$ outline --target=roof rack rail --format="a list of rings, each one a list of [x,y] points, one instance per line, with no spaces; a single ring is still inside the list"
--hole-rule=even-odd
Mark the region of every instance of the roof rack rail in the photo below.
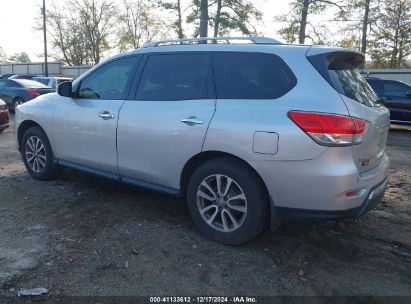
[[[152,47],[162,46],[179,45],[183,45],[198,44],[202,42],[209,43],[207,42],[211,41],[215,43],[222,41],[229,44],[233,41],[250,41],[255,44],[282,44],[281,42],[275,39],[266,37],[202,37],[198,38],[193,38],[177,39],[165,40],[155,41],[147,43],[142,46],[143,48]]]

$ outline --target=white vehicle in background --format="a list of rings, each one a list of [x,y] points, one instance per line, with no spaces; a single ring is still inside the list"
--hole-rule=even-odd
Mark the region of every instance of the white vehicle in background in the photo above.
[[[33,77],[33,81],[34,80],[43,84],[54,89],[57,89],[57,87],[60,83],[68,81],[70,82],[74,79],[71,78],[61,77]]]

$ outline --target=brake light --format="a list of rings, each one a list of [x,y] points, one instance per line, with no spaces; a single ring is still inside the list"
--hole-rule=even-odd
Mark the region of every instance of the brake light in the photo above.
[[[26,92],[31,95],[36,97],[40,95],[40,94],[37,90],[33,89],[29,89],[31,88],[27,89],[26,88]]]
[[[321,113],[291,111],[289,111],[288,114],[289,118],[295,123],[315,141],[321,145],[334,146],[344,146],[362,143],[364,133],[368,125],[367,121],[357,118],[340,115]]]

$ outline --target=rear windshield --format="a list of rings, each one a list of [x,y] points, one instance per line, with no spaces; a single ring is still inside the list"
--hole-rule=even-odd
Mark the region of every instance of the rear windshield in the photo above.
[[[39,78],[35,78],[32,80],[34,80],[43,84],[47,86],[49,83],[49,79]]]
[[[48,88],[48,87],[41,83],[37,81],[32,80],[20,79],[14,79],[12,80],[22,85],[27,88]]]
[[[368,83],[360,73],[358,69],[354,66],[348,63],[340,62],[329,64],[328,71],[333,87],[339,92],[344,95],[365,105],[370,106],[374,106],[378,99],[376,94]]]

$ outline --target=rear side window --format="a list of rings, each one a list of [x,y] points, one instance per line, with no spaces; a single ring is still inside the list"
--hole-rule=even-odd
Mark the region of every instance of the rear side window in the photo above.
[[[375,106],[378,100],[378,97],[366,80],[360,73],[357,67],[364,62],[364,56],[358,53],[343,51],[338,51],[329,53],[321,54],[307,57],[308,59],[320,73],[339,93],[367,106]]]
[[[215,82],[217,93],[217,98],[222,99],[274,99],[283,95],[292,89],[296,83],[296,78],[284,61],[277,56],[272,54],[256,53],[215,52],[213,55]]]
[[[21,84],[15,81],[10,80],[6,80],[5,83],[5,87],[16,88],[21,88],[22,86]]]
[[[140,80],[136,98],[140,100],[167,101],[184,100],[204,99],[208,97],[207,84],[207,76],[209,68],[208,64],[208,54],[204,53],[176,53],[174,54],[157,54],[149,56],[146,63]]]
[[[365,105],[369,106],[373,106],[378,99],[377,95],[375,93],[367,82],[355,67],[347,63],[343,63],[339,64],[329,65],[329,72],[331,80],[335,89],[344,95]]]

